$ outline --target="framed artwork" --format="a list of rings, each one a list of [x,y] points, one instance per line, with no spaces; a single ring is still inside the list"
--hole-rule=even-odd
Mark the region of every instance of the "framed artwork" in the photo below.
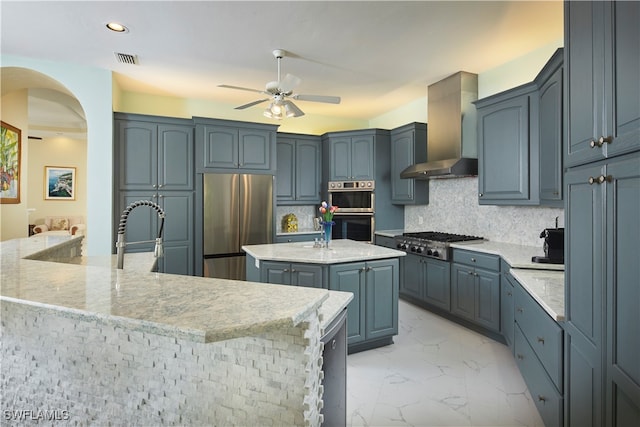
[[[45,189],[45,200],[75,200],[76,176],[76,167],[71,167],[45,166],[45,181],[44,185]]]
[[[20,167],[21,153],[21,130],[1,121],[0,123],[1,129],[0,152],[0,203],[5,204],[16,204],[20,203],[20,191],[21,171]]]

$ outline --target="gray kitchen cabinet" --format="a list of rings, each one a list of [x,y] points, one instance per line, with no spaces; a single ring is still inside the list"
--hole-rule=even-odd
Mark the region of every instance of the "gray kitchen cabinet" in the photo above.
[[[323,135],[323,144],[327,144],[329,156],[324,158],[329,160],[329,180],[336,181],[359,180],[375,180],[375,143],[376,137],[375,133],[368,131],[354,131],[352,132],[331,133]]]
[[[193,125],[187,120],[138,115],[116,114],[114,115],[115,135],[115,145],[117,152],[115,167],[117,174],[118,183],[117,188],[121,190],[192,190],[194,177],[194,158]]]
[[[276,235],[276,239],[275,243],[303,242],[308,242],[311,244],[313,244],[315,238],[320,238],[320,231],[315,233],[293,234],[280,234]]]
[[[453,262],[451,266],[451,313],[461,317],[492,331],[500,332],[500,258],[496,256],[457,249],[453,250]]]
[[[511,275],[509,271],[511,267],[505,262],[501,260],[501,272],[502,276],[501,281],[500,321],[502,334],[508,347],[513,354],[514,350],[514,334],[515,316],[514,312],[515,308],[514,285],[515,280]]]
[[[564,166],[569,167],[635,151],[640,147],[640,3],[633,1],[601,1],[579,2],[565,2],[566,77],[567,85],[565,101],[568,124],[568,140],[564,154]]]
[[[411,165],[427,161],[427,124],[415,122],[395,129],[390,131],[391,145],[391,199],[392,203],[401,205],[408,204],[428,204],[428,192],[429,188],[428,181],[409,179],[401,179],[400,174],[404,169]]]
[[[538,120],[539,134],[539,197],[541,205],[556,207],[563,207],[562,181],[563,171],[562,157],[564,136],[563,117],[563,56],[564,52],[562,48],[556,51],[535,80],[538,86],[538,92],[539,116]]]
[[[565,270],[566,354],[566,421],[569,426],[640,425],[640,366],[637,362],[640,351],[640,313],[636,305],[640,297],[640,289],[637,284],[640,276],[640,180],[640,151],[628,155],[570,169],[565,176],[567,188],[566,227],[567,248]]]
[[[165,211],[165,220],[163,234],[163,242],[164,256],[159,259],[158,267],[160,272],[176,274],[194,275],[194,229],[193,225],[194,211],[194,191],[167,191],[149,192],[132,190],[119,192],[117,205],[120,212],[124,210],[129,204],[139,200],[149,200],[158,204]],[[125,236],[125,242],[143,242],[155,241],[160,227],[160,222],[156,211],[146,206],[140,206],[131,211],[127,221]],[[128,246],[126,252],[148,252],[153,251],[155,243],[142,243]],[[115,226],[116,232],[119,221],[119,215]]]
[[[275,172],[276,146],[276,132],[277,126],[253,123],[203,118],[194,118],[196,147],[196,172],[228,172],[232,169],[236,172],[271,173]]]
[[[354,299],[348,304],[347,334],[350,353],[363,350],[384,344],[392,343],[392,337],[398,334],[398,259],[385,259],[372,261],[330,265],[329,270],[329,289],[354,293]]]
[[[164,257],[159,259],[158,268],[160,272],[190,275],[194,274],[194,151],[193,126],[190,120],[132,114],[114,113],[114,146],[115,150],[114,177],[116,181],[114,199],[114,243],[121,214],[130,203],[140,200],[149,200],[156,203],[164,210],[166,215],[163,233]],[[133,209],[128,218],[125,235],[125,242],[154,241],[158,234],[159,222],[156,211],[144,206]],[[126,252],[139,252],[152,251],[155,246],[152,242],[127,246]]]
[[[319,265],[296,263],[292,263],[269,261],[263,261],[261,268],[261,281],[266,283],[321,288],[327,288],[324,278],[323,266]]]
[[[530,205],[539,203],[538,136],[537,118],[538,106],[537,89],[535,83],[531,83],[479,100],[475,102],[478,115],[478,178],[479,204],[507,205]]]
[[[321,140],[318,136],[277,133],[277,161],[276,184],[276,195],[278,205],[300,205],[319,204],[321,200]]]
[[[565,174],[565,237],[567,244],[565,256],[565,426],[617,426],[640,425],[640,366],[637,362],[640,351],[640,314],[637,307],[640,291],[637,285],[640,274],[640,151],[640,2],[613,1],[565,2],[565,108],[567,116],[567,140],[563,162],[568,169]]]
[[[401,283],[400,294],[411,299],[428,304],[449,312],[451,305],[450,266],[448,262],[444,261],[411,254],[407,254],[404,258],[404,262],[402,275],[403,279]]]

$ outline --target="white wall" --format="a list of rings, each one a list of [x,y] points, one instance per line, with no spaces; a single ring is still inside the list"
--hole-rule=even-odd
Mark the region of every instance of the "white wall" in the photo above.
[[[29,159],[27,171],[29,176],[28,195],[28,207],[36,210],[29,215],[30,224],[43,224],[45,216],[82,216],[86,218],[87,194],[87,143],[83,140],[77,140],[61,137],[29,141]],[[45,166],[76,167],[76,183],[75,200],[45,200],[44,195],[45,189],[44,172]]]
[[[113,196],[112,191],[113,150],[112,145],[113,137],[112,100],[113,96],[111,72],[107,70],[81,66],[73,64],[39,60],[2,54],[1,61],[3,67],[20,67],[39,72],[56,80],[71,92],[78,100],[84,110],[87,122],[87,170],[86,183],[87,187],[86,211],[88,235],[87,240],[87,255],[110,254],[113,246],[111,229],[112,225]],[[5,228],[5,218],[3,214],[2,223]]]

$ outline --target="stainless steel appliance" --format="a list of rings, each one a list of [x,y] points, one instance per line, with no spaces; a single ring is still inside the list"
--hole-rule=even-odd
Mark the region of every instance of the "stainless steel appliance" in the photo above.
[[[372,243],[373,242],[375,229],[375,218],[373,214],[343,214],[339,211],[334,214],[333,220],[335,223],[332,228],[332,239],[347,239]]]
[[[241,245],[273,243],[273,175],[223,174],[203,174],[203,249],[204,257],[203,276],[210,277],[244,280],[246,276],[245,269],[245,254],[241,249]]]
[[[328,184],[329,204],[335,206],[339,207],[339,213],[364,213],[373,214],[375,209],[375,181],[330,181]]]
[[[532,256],[532,262],[539,263],[564,264],[564,228],[559,228],[547,228],[541,232],[540,237],[544,239],[543,249],[544,251],[544,257],[540,256]]]
[[[482,237],[430,231],[424,232],[411,232],[403,233],[403,235],[395,236],[396,247],[401,250],[418,255],[448,261],[451,257],[451,249],[450,244],[456,242],[471,242],[475,241],[480,242],[484,240]]]

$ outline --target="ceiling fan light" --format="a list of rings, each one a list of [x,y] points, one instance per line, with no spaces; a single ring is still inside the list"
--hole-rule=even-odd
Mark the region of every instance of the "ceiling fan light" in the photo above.
[[[284,117],[284,110],[281,104],[277,102],[272,102],[269,106],[263,113],[264,116],[270,118],[279,119],[283,119]]]

